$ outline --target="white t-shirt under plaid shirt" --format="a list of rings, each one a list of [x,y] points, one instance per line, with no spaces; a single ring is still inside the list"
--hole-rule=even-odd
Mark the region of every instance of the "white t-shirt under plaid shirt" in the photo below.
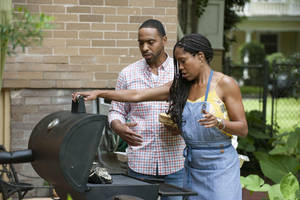
[[[185,146],[184,141],[180,135],[173,136],[158,120],[159,114],[165,112],[168,108],[168,103],[164,101],[157,101],[134,103],[123,103],[113,101],[109,114],[109,122],[118,119],[124,123],[129,121],[137,123],[137,126],[130,128],[143,137],[143,141],[142,146],[129,147],[128,158],[128,166],[134,171],[143,174],[152,175],[156,175],[156,167],[158,167],[158,175],[167,175],[176,172],[183,168],[184,164],[183,150]],[[158,69],[158,76],[153,76],[149,66],[144,59],[142,59],[128,66],[121,71],[119,75],[116,87],[116,90],[125,89],[134,89],[155,88],[173,80],[174,72],[173,58],[168,57],[164,63]]]

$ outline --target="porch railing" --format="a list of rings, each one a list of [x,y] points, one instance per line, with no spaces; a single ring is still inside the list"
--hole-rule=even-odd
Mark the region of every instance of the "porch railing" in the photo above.
[[[244,11],[240,11],[239,13],[240,15],[251,16],[269,16],[267,15],[274,16],[299,16],[300,14],[300,1],[295,0],[295,1],[289,0],[291,1],[287,0],[285,1],[281,1],[277,2],[271,1],[252,1],[245,6]]]

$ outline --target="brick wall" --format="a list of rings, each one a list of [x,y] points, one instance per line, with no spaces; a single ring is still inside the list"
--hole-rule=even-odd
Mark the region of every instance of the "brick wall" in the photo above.
[[[176,41],[177,19],[177,0],[13,0],[13,7],[26,6],[32,13],[38,13],[42,12],[46,14],[54,17],[54,29],[45,31],[46,33],[45,38],[41,47],[35,47],[27,48],[25,53],[19,52],[16,56],[8,58],[4,78],[4,88],[113,88],[119,71],[124,67],[141,57],[137,45],[137,30],[140,24],[145,20],[150,18],[154,18],[162,21],[166,29],[169,43],[168,41],[167,51],[172,55],[171,50]]]

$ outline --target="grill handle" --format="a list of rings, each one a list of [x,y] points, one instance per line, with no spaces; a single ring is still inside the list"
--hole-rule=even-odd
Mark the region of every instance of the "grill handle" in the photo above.
[[[28,149],[29,150],[20,150],[12,152],[10,152],[4,151],[0,152],[0,164],[17,163],[22,163],[31,162],[33,161],[32,150]]]
[[[74,113],[86,113],[86,110],[83,96],[78,95],[76,98],[77,100],[76,102],[72,101],[72,105],[71,112]]]

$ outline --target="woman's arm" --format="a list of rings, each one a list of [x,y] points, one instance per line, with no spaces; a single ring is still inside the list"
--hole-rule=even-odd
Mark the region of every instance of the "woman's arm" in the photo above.
[[[137,90],[96,90],[81,92],[76,92],[72,93],[72,97],[73,101],[76,101],[76,97],[79,95],[83,96],[86,101],[95,99],[98,97],[100,97],[116,101],[125,102],[131,102],[152,101],[161,101],[168,100],[170,86],[171,86],[172,82],[169,82],[164,85],[159,87]]]
[[[241,94],[240,89],[235,80],[229,76],[225,76],[222,80],[219,81],[217,89],[218,89],[220,94],[221,94],[223,102],[224,102],[229,116],[230,121],[224,120],[225,126],[225,127],[224,131],[228,132],[228,133],[240,136],[246,136],[248,133],[248,127],[246,118]]]

